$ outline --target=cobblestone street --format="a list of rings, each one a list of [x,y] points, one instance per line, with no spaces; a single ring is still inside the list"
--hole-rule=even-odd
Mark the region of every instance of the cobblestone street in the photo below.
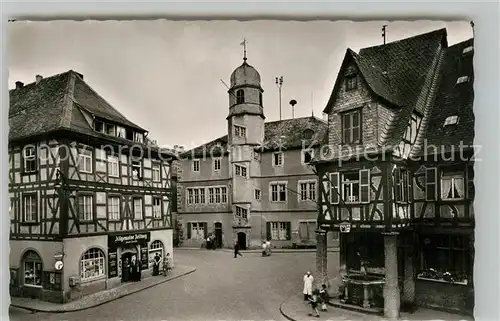
[[[176,264],[188,265],[196,267],[196,272],[97,307],[82,311],[59,314],[41,313],[32,314],[19,309],[11,308],[10,312],[12,321],[49,320],[59,321],[66,320],[76,321],[83,320],[191,320],[286,320],[279,312],[280,304],[289,297],[301,291],[303,273],[307,270],[314,272],[315,252],[297,253],[276,253],[270,257],[263,258],[257,253],[248,253],[234,260],[232,253],[221,251],[175,250]],[[338,253],[330,253],[329,258],[337,259]]]

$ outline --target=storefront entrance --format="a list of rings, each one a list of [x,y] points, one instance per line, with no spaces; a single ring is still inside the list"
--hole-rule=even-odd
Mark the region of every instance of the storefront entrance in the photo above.
[[[241,250],[246,250],[247,246],[246,241],[246,233],[242,232],[238,232],[237,234],[237,238],[239,246]]]
[[[219,248],[221,248],[223,244],[222,243],[222,223],[218,222],[216,223],[215,224],[215,232],[216,246]]]

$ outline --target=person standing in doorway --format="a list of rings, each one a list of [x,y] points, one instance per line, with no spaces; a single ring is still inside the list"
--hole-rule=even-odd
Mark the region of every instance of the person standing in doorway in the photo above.
[[[132,261],[130,269],[131,280],[134,281],[140,281],[141,279],[141,270],[140,263],[137,259],[136,255],[133,255],[132,257]]]
[[[234,247],[234,258],[237,258],[237,255],[243,256],[240,252],[240,247],[238,241],[236,241]]]
[[[314,278],[309,271],[305,274],[303,278],[304,286],[303,291],[304,297],[304,301],[308,301],[311,295],[312,295]]]
[[[125,258],[122,267],[122,282],[128,282],[130,279],[130,264],[128,258]]]
[[[153,276],[159,275],[159,267],[161,259],[158,253],[156,253],[154,259],[153,272]]]
[[[211,249],[211,244],[212,244],[211,240],[211,236],[209,235],[206,240],[206,249],[209,250]]]

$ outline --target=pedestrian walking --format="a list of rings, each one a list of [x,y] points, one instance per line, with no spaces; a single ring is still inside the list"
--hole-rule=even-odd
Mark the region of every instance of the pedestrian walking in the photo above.
[[[310,305],[311,303],[312,311],[313,313],[310,313],[309,316],[313,316],[314,313],[315,318],[316,317],[320,317],[320,315],[317,307],[318,303],[319,290],[315,289],[309,299]]]
[[[234,247],[234,258],[237,258],[237,255],[239,255],[243,257],[243,256],[240,252],[240,247],[238,242],[236,240]]]
[[[157,252],[154,258],[153,267],[153,276],[155,276],[159,275],[159,267],[161,259],[158,253]]]
[[[211,236],[209,235],[206,240],[206,249],[209,250],[211,249],[211,244],[212,244],[211,240]]]
[[[217,244],[216,240],[215,235],[212,234],[211,236],[211,240],[212,250],[216,250],[217,246]]]
[[[308,300],[312,294],[313,290],[313,284],[314,278],[309,271],[305,274],[303,278],[304,286],[303,291],[304,297],[304,301],[308,301]]]
[[[328,293],[327,289],[326,284],[322,284],[322,286],[319,292],[319,295],[321,303],[321,310],[323,311],[327,311],[327,303],[329,300]]]
[[[172,269],[173,268],[172,259],[170,255],[170,253],[166,253],[166,255],[163,262],[163,275],[166,276],[167,276]]]

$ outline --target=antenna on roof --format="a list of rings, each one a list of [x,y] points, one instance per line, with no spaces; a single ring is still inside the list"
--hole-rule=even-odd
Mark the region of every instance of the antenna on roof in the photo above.
[[[386,29],[387,25],[383,25],[382,27],[382,31],[383,43],[385,46],[386,42]]]

